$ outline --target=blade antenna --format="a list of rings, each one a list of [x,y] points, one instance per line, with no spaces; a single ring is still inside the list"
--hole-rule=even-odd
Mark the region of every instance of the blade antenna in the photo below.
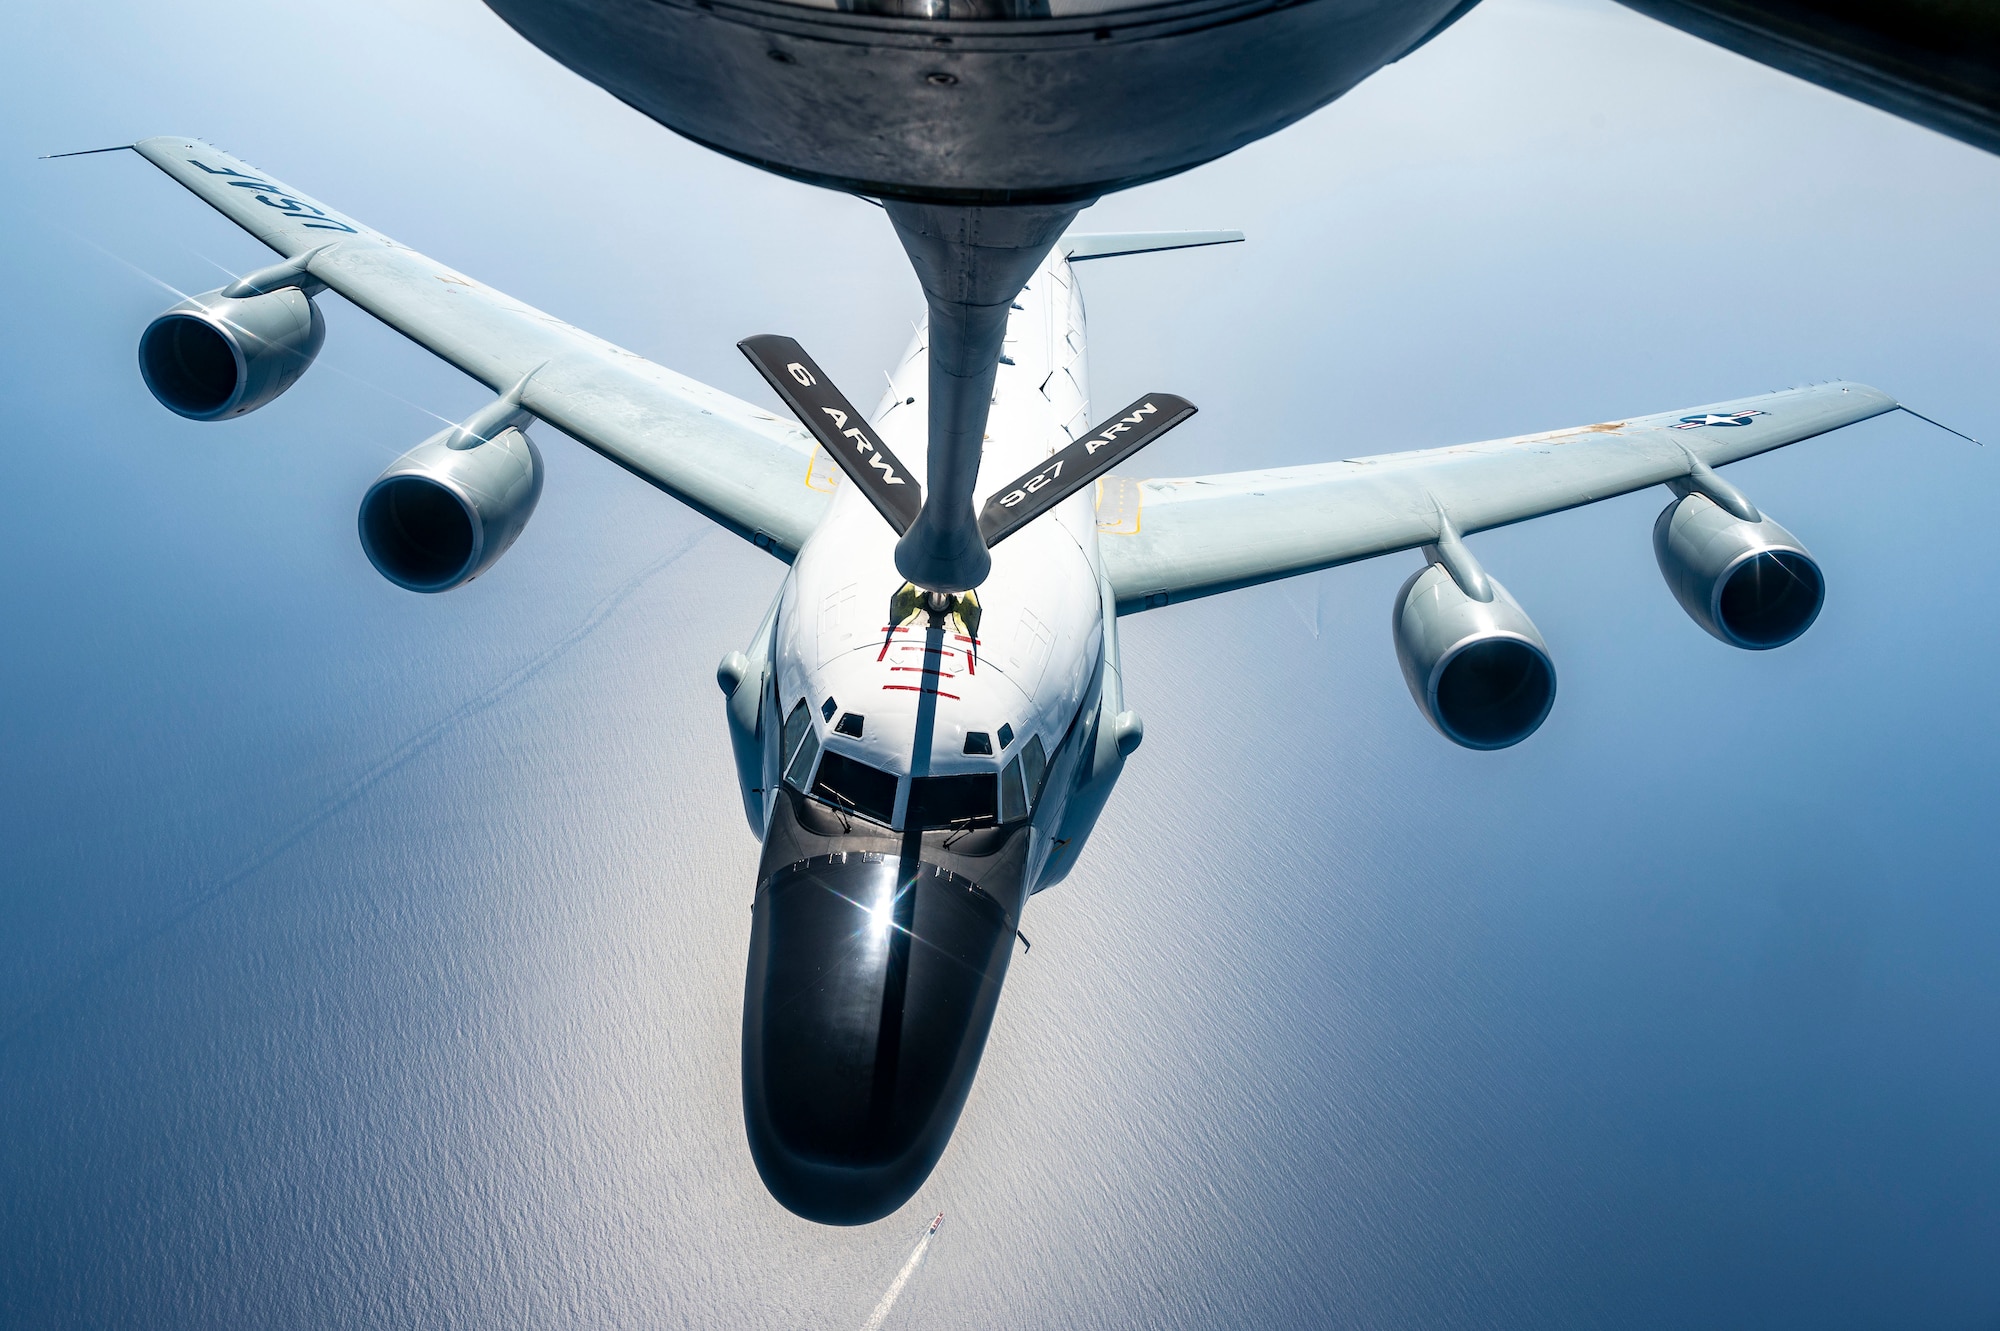
[[[1914,410],[1906,405],[1898,403],[1898,409],[1918,419],[1975,444],[1983,446],[1982,442],[1975,438]]]

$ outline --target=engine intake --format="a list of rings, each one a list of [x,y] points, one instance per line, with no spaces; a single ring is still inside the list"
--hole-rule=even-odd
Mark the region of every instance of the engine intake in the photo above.
[[[361,503],[358,522],[361,545],[375,569],[391,582],[410,591],[433,593],[459,587],[489,569],[523,531],[542,493],[543,471],[539,450],[521,429],[509,426],[482,442],[455,426],[426,441],[393,464],[368,490]]]
[[[1662,511],[1654,526],[1654,549],[1664,580],[1686,613],[1707,632],[1729,645],[1750,650],[1769,650],[1793,641],[1813,624],[1824,602],[1824,579],[1815,560],[1790,532],[1760,513],[1754,522],[1733,515],[1701,492],[1690,492]]]
[[[1481,578],[1492,599],[1483,601],[1466,594],[1441,562],[1432,562],[1405,582],[1397,602],[1392,625],[1398,657],[1411,694],[1427,718],[1450,741],[1471,749],[1490,750],[1516,745],[1537,730],[1552,708],[1556,685],[1554,666],[1538,629],[1503,586],[1489,577]]]
[[[298,287],[292,286],[235,298],[220,290],[184,300],[152,321],[141,336],[138,353],[142,377],[155,398],[170,410],[189,419],[209,421],[238,417],[269,403],[296,382],[312,363],[325,340],[324,318],[310,297]]]

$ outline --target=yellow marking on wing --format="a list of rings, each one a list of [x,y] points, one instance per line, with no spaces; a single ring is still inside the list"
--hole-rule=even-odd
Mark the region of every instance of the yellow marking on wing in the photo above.
[[[1130,535],[1140,532],[1142,502],[1140,481],[1111,474],[1096,481],[1096,527],[1101,534]]]
[[[823,448],[816,446],[810,456],[805,482],[807,488],[817,491],[830,493],[837,489],[842,478],[837,466]]]

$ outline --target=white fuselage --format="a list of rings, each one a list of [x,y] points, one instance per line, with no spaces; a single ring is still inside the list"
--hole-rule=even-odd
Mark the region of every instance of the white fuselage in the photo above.
[[[892,619],[892,602],[905,584],[892,559],[897,535],[854,485],[837,483],[838,473],[820,453],[807,483],[836,487],[827,517],[801,550],[779,595],[769,645],[777,722],[793,716],[802,701],[817,745],[806,745],[809,766],[831,751],[896,778],[896,797],[871,820],[900,832],[911,824],[912,777],[981,775],[1022,781],[1018,796],[1003,782],[995,802],[1012,821],[1033,801],[1037,845],[1029,880],[1037,886],[1069,791],[1050,779],[1037,802],[1032,786],[1074,730],[1086,740],[1077,718],[1102,692],[1100,666],[1116,663],[1099,568],[1094,486],[1087,486],[994,548],[991,575],[976,591],[977,617],[963,610],[939,631],[923,614]],[[1083,305],[1069,263],[1057,252],[1046,261],[1015,301],[996,385],[974,505],[1089,429]],[[927,330],[919,330],[872,419],[877,432],[921,480],[926,452]],[[767,817],[779,776],[809,794],[815,782],[801,764],[776,765],[799,750],[794,738],[780,755],[773,734],[761,795]]]

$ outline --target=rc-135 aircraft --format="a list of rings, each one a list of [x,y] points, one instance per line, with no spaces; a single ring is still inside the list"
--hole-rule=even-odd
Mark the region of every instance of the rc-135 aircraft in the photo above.
[[[313,297],[329,288],[496,391],[494,402],[402,456],[362,497],[359,541],[377,570],[410,591],[445,592],[489,570],[525,527],[543,487],[543,459],[524,431],[536,420],[559,429],[790,565],[753,640],[718,668],[747,821],[761,840],[743,1018],[743,1095],[749,1146],[766,1185],[793,1212],[826,1223],[865,1223],[898,1209],[931,1171],[955,1126],[984,1047],[1027,898],[1070,874],[1143,727],[1121,688],[1119,616],[1402,550],[1422,552],[1393,609],[1393,642],[1416,705],[1447,740],[1494,750],[1528,737],[1550,711],[1557,681],[1547,646],[1527,614],[1463,543],[1465,535],[1656,485],[1673,491],[1652,536],[1670,591],[1701,628],[1736,648],[1773,649],[1803,633],[1821,609],[1823,576],[1807,550],[1714,469],[1899,407],[1860,383],[1827,383],[1713,405],[1463,446],[1186,479],[1128,480],[1107,471],[1195,409],[1167,393],[1094,418],[1087,393],[1084,311],[1072,265],[1083,260],[1238,239],[1232,232],[1063,237],[1011,301],[974,497],[991,569],[969,590],[920,588],[898,572],[897,548],[923,514],[928,326],[919,331],[872,416],[857,412],[795,342],[751,337],[742,348],[798,417],[798,424],[664,369],[442,266],[196,139],[149,138],[134,150],[279,254],[278,263],[167,310],[141,335],[140,366],[153,395],[182,417],[224,421],[268,404],[305,372],[325,337]]]

